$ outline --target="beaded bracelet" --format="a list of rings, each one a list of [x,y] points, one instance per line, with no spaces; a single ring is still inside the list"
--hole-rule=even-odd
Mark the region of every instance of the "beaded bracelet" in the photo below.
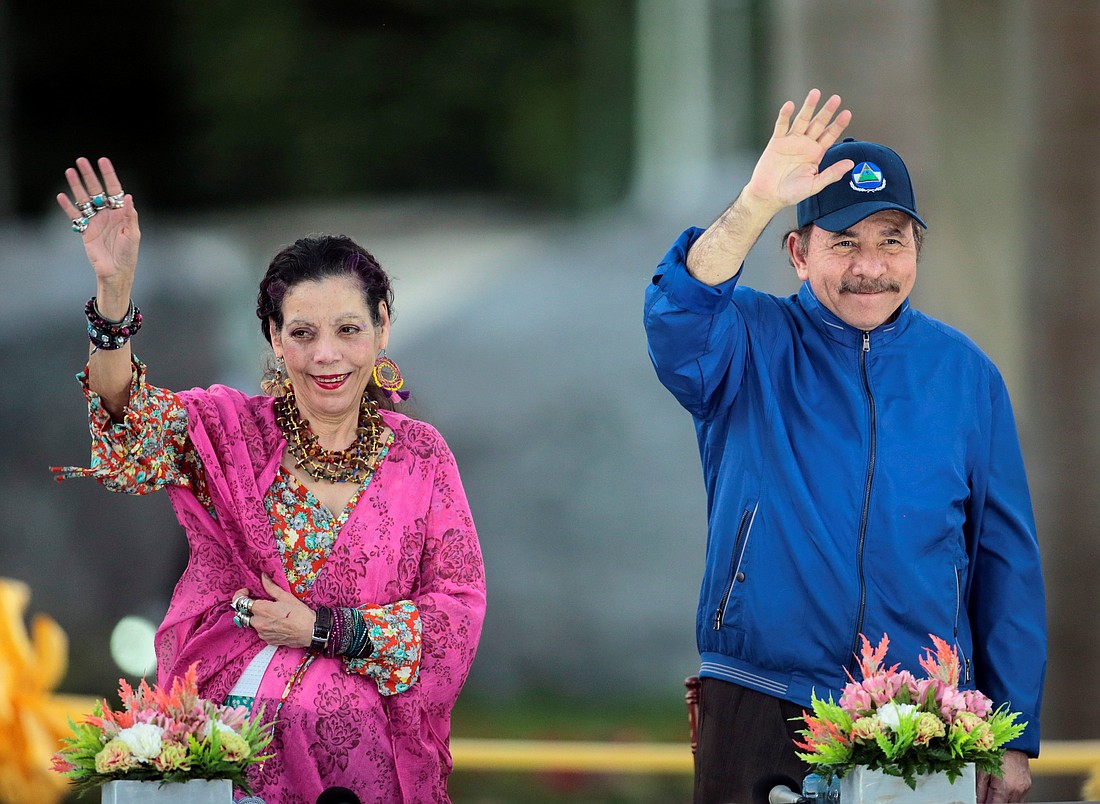
[[[340,654],[343,643],[346,637],[346,609],[342,608],[333,609],[333,619],[330,637],[322,654],[327,657],[332,658]]]
[[[332,609],[325,606],[319,606],[316,612],[316,616],[310,648],[311,651],[319,653],[323,652],[327,646],[331,636],[333,621],[333,613]]]
[[[135,306],[131,299],[126,315],[122,319],[117,321],[105,318],[98,310],[96,306],[96,297],[94,296],[85,304],[85,314],[89,322],[87,330],[89,338],[95,349],[112,350],[117,350],[127,343],[130,337],[140,330],[143,319],[140,309]]]

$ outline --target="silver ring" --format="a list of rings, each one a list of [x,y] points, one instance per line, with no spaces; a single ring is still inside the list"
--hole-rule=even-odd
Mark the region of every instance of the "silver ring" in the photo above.
[[[77,233],[83,233],[88,227],[88,217],[80,217],[72,220],[72,230]]]
[[[234,616],[233,624],[239,628],[249,628],[251,620],[251,615],[247,614],[239,613]]]
[[[106,206],[112,209],[122,209],[124,206],[124,201],[125,193],[121,191],[119,193],[112,195],[106,196]]]
[[[89,219],[95,215],[97,211],[93,204],[89,201],[83,201],[75,204],[82,216]]]
[[[239,611],[239,606],[240,602],[247,596],[245,595],[239,595],[233,599],[230,605],[233,610]]]
[[[107,203],[107,196],[102,192],[101,192],[90,195],[89,201],[97,210],[105,208]]]

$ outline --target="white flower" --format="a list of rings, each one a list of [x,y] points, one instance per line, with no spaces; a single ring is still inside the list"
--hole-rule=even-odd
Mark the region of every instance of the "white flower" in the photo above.
[[[908,720],[916,709],[916,705],[906,704],[900,704],[890,701],[883,705],[877,710],[876,714],[883,726],[893,731],[897,731],[903,718]]]
[[[125,743],[135,758],[143,762],[148,762],[158,757],[161,753],[163,728],[152,724],[138,723],[128,728],[122,729],[118,734],[118,739]]]
[[[204,722],[200,730],[200,735],[203,739],[207,739],[213,730],[218,731],[219,735],[229,733],[237,733],[232,727],[226,724],[215,717],[211,717]]]

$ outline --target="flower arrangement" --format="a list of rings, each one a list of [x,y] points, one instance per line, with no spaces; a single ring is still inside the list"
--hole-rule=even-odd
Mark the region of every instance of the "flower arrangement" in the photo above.
[[[72,736],[61,739],[64,746],[53,758],[53,769],[69,778],[79,792],[116,780],[184,782],[194,779],[230,779],[234,786],[250,793],[246,775],[248,767],[267,758],[263,753],[271,739],[271,729],[261,724],[262,712],[250,720],[247,708],[222,706],[200,698],[197,689],[197,661],[184,676],[175,678],[169,692],[142,681],[136,690],[120,679],[121,711],[112,711],[104,700],[95,704],[91,715],[85,715],[78,725],[69,720]]]
[[[885,634],[876,649],[861,633],[862,649],[859,664],[863,680],[850,679],[837,703],[812,696],[813,715],[802,713],[807,728],[797,732],[806,739],[795,744],[804,752],[797,755],[825,777],[842,776],[858,765],[904,779],[909,788],[916,789],[916,776],[943,772],[952,783],[971,762],[976,769],[1000,776],[1005,743],[1021,735],[1027,723],[1015,723],[1020,714],[1009,712],[1006,704],[994,710],[991,700],[977,690],[959,691],[958,686],[960,666],[957,651],[944,640],[929,634],[936,649],[927,648],[919,661],[928,676],[921,679],[895,665],[886,669],[883,662],[890,641]]]

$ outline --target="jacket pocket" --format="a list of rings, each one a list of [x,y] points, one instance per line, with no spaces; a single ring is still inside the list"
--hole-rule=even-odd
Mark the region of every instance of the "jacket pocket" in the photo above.
[[[716,608],[713,621],[713,628],[716,632],[721,629],[728,605],[736,584],[744,580],[744,575],[741,571],[741,565],[752,527],[759,505],[758,501],[754,506],[743,511],[739,521],[733,549],[731,556],[728,577],[723,594]]]
[[[956,602],[955,619],[953,631],[953,640],[961,662],[961,674],[960,683],[969,684],[971,677],[971,665],[970,660],[959,641],[959,623],[962,612],[963,599],[962,595],[963,583],[961,570],[956,565],[954,569],[956,593]]]

